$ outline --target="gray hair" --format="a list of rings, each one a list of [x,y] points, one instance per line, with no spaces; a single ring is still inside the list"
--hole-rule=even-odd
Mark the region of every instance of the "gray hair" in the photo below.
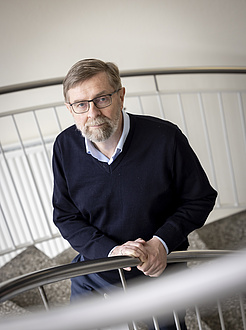
[[[104,62],[100,60],[96,59],[83,59],[74,64],[68,72],[66,76],[63,81],[63,90],[65,101],[68,102],[67,98],[69,89],[70,89],[83,82],[89,79],[95,75],[102,72],[106,72],[108,76],[109,83],[114,89],[118,89],[122,87],[121,80],[118,67],[114,63],[110,62]]]

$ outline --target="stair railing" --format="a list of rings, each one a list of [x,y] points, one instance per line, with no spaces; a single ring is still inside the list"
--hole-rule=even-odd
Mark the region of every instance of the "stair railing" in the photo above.
[[[198,267],[189,274],[185,275],[185,273],[175,275],[176,283],[171,282],[172,289],[166,291],[169,296],[169,300],[170,306],[174,307],[173,311],[177,329],[181,329],[175,309],[185,308],[186,296],[189,304],[194,303],[201,303],[215,297],[223,296],[227,292],[231,293],[233,289],[243,291],[243,287],[246,283],[246,265],[245,260],[246,254],[242,251],[236,251],[208,250],[197,251],[192,250],[188,251],[172,252],[168,257],[168,263],[181,263],[213,260],[217,257],[219,264],[215,263],[209,264],[201,271]],[[54,267],[34,272],[5,282],[0,285],[0,302],[13,298],[15,295],[34,288],[39,288],[46,309],[49,310],[49,304],[44,289],[44,285],[67,279],[72,277],[116,269],[119,270],[121,280],[124,289],[126,286],[124,275],[122,269],[126,267],[132,267],[136,266],[140,263],[139,259],[126,256],[108,258],[82,262]],[[246,330],[245,311],[242,293],[239,298],[243,328],[242,329]],[[224,323],[222,311],[220,304],[218,302],[218,310],[222,329],[224,329]],[[199,330],[202,330],[200,314],[197,305],[195,308]],[[185,293],[183,297],[180,291],[181,298],[177,291],[177,286],[181,287],[179,283],[183,283]],[[194,280],[194,292],[187,293],[186,286],[191,288]],[[158,324],[155,317],[153,318],[155,329],[158,329]],[[71,324],[70,330],[78,329]],[[225,255],[229,255],[230,259],[225,260]],[[173,291],[174,297],[169,295]],[[80,329],[87,329],[83,325]],[[163,308],[164,314],[168,313]],[[138,328],[133,322],[133,327]],[[158,291],[158,285],[154,288]],[[196,278],[193,274],[198,273]],[[196,290],[200,291],[200,296]],[[166,308],[169,312],[171,308]],[[18,329],[22,329],[18,324]],[[180,305],[180,300],[183,305]],[[27,327],[27,330],[32,329]],[[176,275],[180,276],[179,279]],[[161,287],[159,282],[159,288]],[[54,329],[50,328],[45,329]]]
[[[73,277],[106,271],[125,268],[126,267],[132,267],[136,266],[140,263],[139,259],[126,256],[116,256],[118,257],[105,258],[80,262],[53,267],[37,271],[0,283],[0,303],[4,301],[12,298],[16,295],[38,287],[43,293],[43,286],[49,284],[59,281],[69,279]],[[188,251],[171,252],[167,257],[167,263],[184,263],[194,261],[205,261],[220,257],[231,252],[224,250],[204,250],[200,251],[196,250],[192,250]],[[44,296],[41,296],[46,307],[48,306],[48,302]]]

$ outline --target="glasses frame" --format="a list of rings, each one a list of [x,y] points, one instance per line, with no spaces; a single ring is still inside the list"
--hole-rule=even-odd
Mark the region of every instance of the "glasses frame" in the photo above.
[[[72,103],[68,103],[72,109],[74,113],[78,114],[82,114],[88,112],[90,108],[90,103],[93,102],[96,107],[96,108],[101,109],[103,109],[111,105],[112,103],[112,95],[113,95],[122,89],[122,87],[120,87],[120,88],[111,93],[107,94],[104,94],[96,97],[90,100],[83,100],[76,102]],[[96,105],[94,101],[99,98],[105,96],[110,96],[110,104],[106,105],[108,106],[100,107],[100,108]],[[73,105],[81,103],[82,102],[87,102],[88,106],[88,109],[86,111],[80,112],[76,112],[74,109]]]

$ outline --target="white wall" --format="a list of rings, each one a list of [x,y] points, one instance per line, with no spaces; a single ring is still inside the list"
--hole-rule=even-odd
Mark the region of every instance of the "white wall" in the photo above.
[[[64,76],[73,63],[82,58],[89,57],[95,57],[116,62],[122,70],[164,67],[191,66],[246,66],[246,44],[245,40],[246,28],[246,0],[240,0],[103,0],[0,0],[0,44],[1,49],[0,58],[0,86],[35,80]]]
[[[68,70],[77,60],[87,57],[94,57],[116,62],[122,70],[171,67],[194,66],[246,66],[246,0],[105,0],[0,0],[0,60],[0,87],[12,84],[30,81],[64,76]],[[0,113],[19,107],[23,108],[36,104],[43,104],[55,101],[62,101],[62,91],[60,86],[52,89],[39,91],[11,94],[0,97]],[[180,84],[186,86],[186,77],[173,77],[164,81],[162,90],[178,89]],[[12,142],[15,137],[11,130],[11,125],[1,121],[0,126],[0,137],[2,142],[8,141]],[[187,119],[191,127],[195,127],[195,115],[189,115],[191,108],[190,104],[186,107]],[[33,123],[25,118],[23,122],[25,134],[31,135]],[[201,145],[196,146],[198,132],[190,136],[191,143],[202,157]],[[236,89],[245,89],[246,83],[245,77],[239,76],[237,80]],[[232,137],[242,130],[240,121],[237,126],[232,129]],[[241,152],[235,148],[234,159],[240,159]],[[147,112],[153,114],[155,110],[150,101]],[[235,115],[235,106],[231,106],[230,118]],[[221,167],[223,175],[227,176],[220,156]],[[227,83],[222,87],[231,89],[232,85],[222,78]],[[131,107],[128,102],[128,111],[133,112],[139,111]],[[173,107],[171,103],[171,116],[167,119],[173,120]],[[219,151],[224,148],[221,142],[217,147]],[[127,92],[131,91],[131,85],[128,81]],[[215,122],[214,111],[211,115],[212,122]],[[213,141],[222,141],[216,136]],[[198,88],[196,80],[193,88]],[[196,102],[192,108],[197,109]],[[44,120],[46,130],[48,125]],[[213,106],[208,109],[217,109]],[[216,149],[215,155],[219,154]]]

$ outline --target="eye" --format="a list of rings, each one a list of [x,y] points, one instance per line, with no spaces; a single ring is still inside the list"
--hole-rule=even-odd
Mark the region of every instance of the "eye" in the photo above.
[[[87,110],[88,104],[86,101],[82,101],[80,102],[79,102],[75,104],[74,105],[75,108],[78,112]]]
[[[87,106],[87,102],[82,102],[84,101],[78,103],[75,105],[79,108],[85,108]]]
[[[107,96],[102,96],[98,98],[97,97],[97,102],[104,102],[107,98]]]
[[[73,104],[73,108],[76,113],[79,113],[86,112],[88,108],[88,102],[86,101],[83,101]]]
[[[105,95],[101,96],[95,99],[96,104],[103,104],[107,103],[110,98],[108,95]]]

